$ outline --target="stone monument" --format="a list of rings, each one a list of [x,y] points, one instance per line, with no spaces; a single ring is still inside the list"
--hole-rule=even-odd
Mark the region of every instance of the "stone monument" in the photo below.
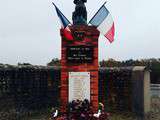
[[[75,12],[74,10],[72,18],[73,20],[73,25],[69,26],[70,32],[72,33],[66,33],[64,29],[61,29],[60,32],[62,41],[61,56],[61,86],[60,90],[61,108],[61,112],[66,112],[67,108],[66,107],[68,103],[74,100],[81,100],[88,99],[91,103],[94,111],[98,111],[98,45],[99,31],[93,26],[88,26],[87,23],[87,13],[86,8],[84,3],[88,1],[86,0],[73,0],[76,5]],[[66,34],[71,34],[73,38],[71,41],[67,36],[66,38]]]

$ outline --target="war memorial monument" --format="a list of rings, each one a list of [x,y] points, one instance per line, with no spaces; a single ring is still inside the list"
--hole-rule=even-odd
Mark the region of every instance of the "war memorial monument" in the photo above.
[[[84,4],[85,1],[81,1],[75,0],[74,2],[76,5],[76,9],[73,13],[73,25],[68,27],[71,31],[73,38],[73,40],[68,40],[70,39],[66,38],[64,29],[61,29],[62,44],[62,48],[61,65],[62,66],[61,71],[61,110],[65,110],[68,103],[74,100],[81,100],[88,99],[93,105],[93,109],[94,107],[96,111],[98,107],[98,42],[99,32],[95,27],[87,25],[87,13],[86,8]]]
[[[98,111],[98,68],[99,70],[98,61],[98,40],[100,33],[101,32],[97,29],[101,23],[103,27],[108,27],[105,35],[107,37],[112,41],[114,34],[114,24],[111,22],[108,10],[105,8],[104,4],[90,21],[91,22],[87,23],[87,12],[85,4],[88,0],[74,0],[74,3],[76,6],[72,16],[73,24],[70,23],[68,19],[64,16],[54,3],[53,3],[56,9],[58,17],[59,17],[62,24],[62,27],[60,31],[61,38],[62,42],[61,55],[61,86],[60,93],[61,107],[61,111],[64,112],[66,111],[66,105],[74,100],[88,100],[92,105],[94,111]],[[105,19],[109,19],[106,21],[110,21],[110,22],[105,23]]]

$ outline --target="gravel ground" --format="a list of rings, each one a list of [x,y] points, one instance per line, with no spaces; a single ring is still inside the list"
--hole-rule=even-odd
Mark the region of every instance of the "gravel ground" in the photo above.
[[[160,120],[160,113],[155,113],[153,112],[149,113],[144,117],[146,118],[138,117],[135,115],[131,113],[123,112],[125,113],[111,113],[111,115],[110,120]],[[23,120],[49,120],[49,118],[46,114],[46,116],[44,115],[40,115],[42,116],[36,116],[26,119]]]
[[[143,118],[139,117],[138,118],[135,114],[127,112],[121,112],[111,113],[111,117],[110,120],[160,120],[160,98],[153,98],[151,103],[151,111],[153,111],[149,113]],[[49,120],[49,113],[47,112],[38,112],[33,114],[33,112],[31,113],[32,112],[28,112],[26,113],[25,111],[21,112],[17,112],[13,109],[11,110],[3,110],[5,111],[0,110],[0,120]]]
[[[113,113],[111,116],[111,120],[160,120],[160,111],[159,113],[157,112],[158,113],[151,112],[147,114],[144,118],[140,117],[137,116],[131,113]]]
[[[160,112],[151,112],[146,115],[145,118],[138,117],[135,115],[131,113],[127,112],[117,112],[115,113],[111,113],[111,115],[110,120],[160,120]],[[0,116],[0,120],[51,120],[49,119],[49,115],[48,113],[34,114],[24,114],[22,117],[22,115],[18,117],[17,114],[15,114],[10,112],[8,113],[1,113]]]

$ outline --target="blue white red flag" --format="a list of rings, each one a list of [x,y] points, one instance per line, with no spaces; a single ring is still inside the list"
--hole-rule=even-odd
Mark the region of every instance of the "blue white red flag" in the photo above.
[[[90,21],[89,24],[91,24],[97,27],[98,30],[111,42],[115,41],[114,40],[114,36],[115,32],[114,23],[111,15],[105,6],[105,2],[102,6]]]
[[[71,24],[70,22],[63,14],[54,3],[52,3],[55,7],[57,14],[61,22],[61,26],[63,30],[64,28],[64,35],[67,39],[68,40],[73,40],[73,37],[69,28],[68,25]]]
[[[53,2],[53,6],[54,5],[58,16],[61,22],[62,28],[66,28],[70,23],[69,21],[63,14],[57,7]]]

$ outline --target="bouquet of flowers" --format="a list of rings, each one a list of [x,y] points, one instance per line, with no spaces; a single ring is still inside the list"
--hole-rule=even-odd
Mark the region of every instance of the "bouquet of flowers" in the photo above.
[[[103,111],[105,110],[101,109],[101,110],[99,109],[97,113],[95,113],[93,112],[91,103],[86,99],[83,101],[77,100],[73,100],[73,101],[69,103],[67,107],[68,109],[67,113],[62,115],[61,117],[58,117],[54,120],[109,120],[108,118],[109,114]],[[101,106],[100,108],[102,108]]]

